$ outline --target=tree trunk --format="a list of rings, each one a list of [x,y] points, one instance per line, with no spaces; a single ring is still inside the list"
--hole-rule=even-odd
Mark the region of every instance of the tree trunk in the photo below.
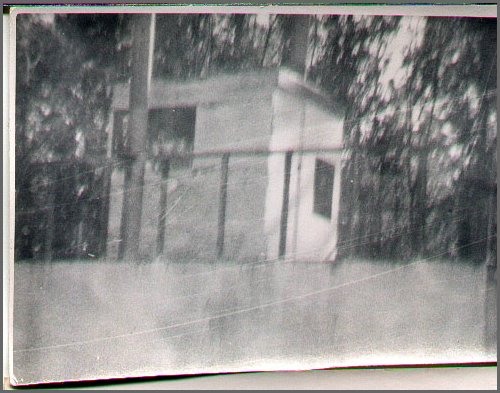
[[[429,123],[426,129],[422,134],[419,140],[417,158],[418,156],[417,173],[415,183],[411,197],[413,198],[412,210],[414,214],[411,229],[413,233],[413,254],[422,256],[426,255],[427,251],[426,227],[427,223],[428,210],[427,206],[428,202],[428,195],[427,191],[428,175],[429,143],[430,137],[434,123],[434,116],[439,84],[438,74],[440,63],[434,65],[432,85],[432,104],[429,119]],[[437,58],[441,59],[441,53]]]
[[[306,15],[294,15],[289,16],[288,23],[285,31],[291,36],[283,55],[282,64],[283,64],[304,76],[306,67],[306,60],[308,44],[309,20],[310,17]]]
[[[475,214],[474,226],[476,229],[478,239],[485,239],[485,242],[480,242],[476,248],[480,260],[484,260],[487,264],[491,264],[492,252],[491,254],[492,244],[491,236],[493,235],[493,210],[496,196],[491,189],[487,185],[491,183],[495,177],[493,165],[494,158],[489,153],[489,149],[487,137],[488,129],[489,99],[483,99],[482,104],[481,123],[479,127],[479,138],[477,146],[477,152],[478,162],[473,175],[473,179],[479,183],[485,185],[482,187],[481,204],[483,211],[479,214]]]
[[[235,14],[233,17],[233,22],[235,27],[234,36],[234,43],[235,55],[236,61],[239,61],[243,52],[242,49],[242,42],[245,25],[245,14]]]
[[[422,256],[426,254],[426,232],[425,234],[427,218],[427,195],[428,167],[427,163],[428,159],[428,155],[427,148],[422,148],[428,144],[426,143],[429,138],[425,137],[423,139],[423,143],[420,147],[418,155],[418,165],[416,183],[414,189],[414,216],[412,230],[414,230],[413,237],[414,241],[413,248],[415,254]]]

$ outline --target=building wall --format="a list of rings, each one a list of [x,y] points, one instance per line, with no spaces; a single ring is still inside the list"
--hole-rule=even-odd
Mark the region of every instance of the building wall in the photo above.
[[[193,161],[193,168],[200,171],[200,175],[220,174],[221,153],[259,150],[276,152],[266,156],[232,154],[229,162],[228,225],[228,242],[233,237],[241,243],[263,243],[267,259],[278,258],[281,211],[283,196],[285,150],[309,150],[303,154],[294,153],[292,161],[286,252],[288,257],[306,260],[323,260],[334,255],[337,239],[338,206],[340,198],[341,156],[343,121],[342,110],[316,91],[307,88],[298,76],[292,73],[282,71],[238,76],[227,76],[184,84],[176,83],[155,84],[150,101],[150,108],[171,108],[189,106],[196,106],[196,118],[194,144],[194,153],[198,155]],[[315,160],[318,156],[335,165],[335,172],[331,220],[313,213],[314,181]],[[249,202],[239,203],[239,199],[233,197],[242,191],[241,187],[246,187],[245,195],[249,196],[256,207],[252,210],[255,221],[241,236],[242,222],[249,221],[241,211]],[[120,86],[115,95],[114,109],[126,108],[128,104],[127,86]],[[249,233],[262,233],[263,241],[249,237]],[[336,152],[317,152],[326,149],[337,149]],[[219,184],[210,184],[218,189]],[[255,213],[259,210],[262,205],[261,214]]]
[[[232,100],[214,103],[205,103],[197,106],[194,148],[195,153],[264,149],[268,148],[271,135],[272,104],[272,94],[263,94],[257,91],[239,95]]]
[[[267,150],[270,142],[272,121],[272,96],[277,84],[277,71],[251,72],[232,75],[222,75],[204,80],[184,82],[154,81],[149,101],[149,109],[196,108],[193,150],[196,156],[193,160],[194,173],[189,170],[170,170],[169,181],[175,181],[181,187],[190,187],[190,191],[170,215],[172,220],[179,210],[183,216],[180,220],[166,223],[175,234],[170,234],[170,243],[166,247],[172,255],[194,255],[198,252],[208,258],[215,252],[215,238],[217,234],[217,217],[219,206],[219,189],[221,157],[224,152],[240,152],[230,156],[228,173],[224,258],[242,261],[265,259],[266,253],[266,239],[264,231],[265,192],[268,181],[266,155],[240,154],[246,150]],[[129,86],[122,84],[115,87],[113,106],[115,111],[128,110]],[[155,194],[150,189],[147,200],[152,202],[145,210],[144,217],[157,218]],[[194,220],[199,222],[199,226],[175,231],[176,225],[183,225],[191,216],[196,217],[195,212],[202,212],[203,219]],[[156,224],[148,223],[148,230],[156,231]],[[146,237],[154,242],[154,233]],[[191,207],[183,206],[185,198]],[[188,233],[187,238],[182,237]]]
[[[235,261],[253,261],[266,259],[266,238],[264,230],[265,192],[268,181],[267,164],[267,155],[244,154],[245,150],[268,150],[271,135],[272,113],[272,95],[261,91],[249,91],[245,92],[233,100],[214,103],[204,103],[197,106],[194,146],[195,154],[214,152],[218,154],[207,156],[198,156],[193,161],[193,169],[200,171],[200,176],[209,178],[210,174],[214,173],[215,184],[206,187],[216,187],[216,198],[218,198],[222,153],[227,152],[239,152],[230,155],[228,176],[224,250],[223,258]],[[218,199],[213,202],[218,204]]]
[[[171,108],[196,108],[196,119],[194,147],[194,153],[218,152],[232,150],[241,150],[268,149],[271,132],[272,106],[272,96],[278,82],[278,69],[270,70],[250,71],[232,74],[224,74],[198,80],[184,81],[155,80],[151,85],[150,96],[148,102],[149,109]],[[112,107],[114,111],[128,110],[130,87],[128,83],[122,83],[114,86],[114,90]],[[194,163],[195,167],[204,165],[215,160],[201,159]]]
[[[292,156],[286,251],[286,257],[298,260],[324,260],[334,256],[337,239],[337,229],[340,195],[341,165],[341,152],[343,125],[343,117],[309,97],[282,89],[278,89],[273,96],[273,132],[270,143],[270,149],[281,152],[270,155],[268,162],[269,181],[266,196],[265,230],[267,235],[267,258],[272,259],[278,258],[284,175],[285,150],[308,150],[303,153],[296,152]],[[318,157],[335,166],[335,170],[331,220],[313,212],[314,182],[315,162]],[[313,150],[324,150],[335,148],[334,152],[316,152]]]
[[[337,153],[316,155],[310,154],[303,156],[301,162],[301,171],[295,170],[294,187],[291,189],[296,189],[295,197],[298,207],[293,209],[296,218],[292,220],[288,229],[287,246],[290,250],[295,250],[297,259],[326,260],[335,256],[335,248],[337,244],[337,238],[338,216],[340,196],[341,162],[341,156]],[[316,158],[320,158],[329,163],[334,165],[335,171],[332,202],[332,213],[331,218],[324,217],[318,214],[313,212],[314,184],[314,180],[315,164]],[[300,186],[296,186],[300,180]]]

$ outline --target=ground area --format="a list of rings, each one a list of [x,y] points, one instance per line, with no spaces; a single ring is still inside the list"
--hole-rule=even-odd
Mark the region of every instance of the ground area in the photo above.
[[[335,263],[301,263],[284,261],[241,263],[222,261],[214,263],[190,262],[175,263],[159,259],[146,263],[105,261],[16,262],[15,267],[14,310],[14,374],[18,383],[165,374],[252,370],[322,368],[335,366],[496,361],[496,287],[493,280],[487,284],[486,268],[463,263],[429,260],[401,263],[391,262],[348,260]]]

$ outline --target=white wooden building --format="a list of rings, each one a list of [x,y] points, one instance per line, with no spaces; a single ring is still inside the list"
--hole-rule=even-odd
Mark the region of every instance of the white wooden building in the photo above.
[[[305,83],[302,75],[288,68],[283,67],[276,69],[218,75],[206,79],[183,82],[153,81],[151,85],[149,104],[150,113],[159,110],[190,112],[192,119],[182,126],[185,134],[169,135],[173,138],[185,138],[193,155],[190,165],[192,169],[219,164],[223,153],[231,153],[230,176],[248,176],[266,181],[265,192],[257,192],[252,197],[261,199],[262,212],[256,221],[260,227],[254,229],[264,237],[266,259],[288,258],[300,260],[324,260],[334,258],[336,253],[338,218],[342,169],[342,138],[344,113],[339,103]],[[126,83],[115,86],[113,104],[115,123],[115,133],[120,131],[123,113],[128,110],[129,88]],[[251,168],[239,174],[232,169],[245,160],[252,162]],[[285,176],[285,167],[289,165],[289,176]],[[288,209],[282,205],[288,201]],[[284,190],[288,196],[284,198]]]

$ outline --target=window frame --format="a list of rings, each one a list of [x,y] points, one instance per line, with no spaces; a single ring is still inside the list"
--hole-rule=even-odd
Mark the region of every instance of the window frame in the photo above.
[[[335,176],[335,165],[320,158],[316,158],[314,168],[313,203],[313,213],[325,219],[330,220],[332,219],[333,200]]]

